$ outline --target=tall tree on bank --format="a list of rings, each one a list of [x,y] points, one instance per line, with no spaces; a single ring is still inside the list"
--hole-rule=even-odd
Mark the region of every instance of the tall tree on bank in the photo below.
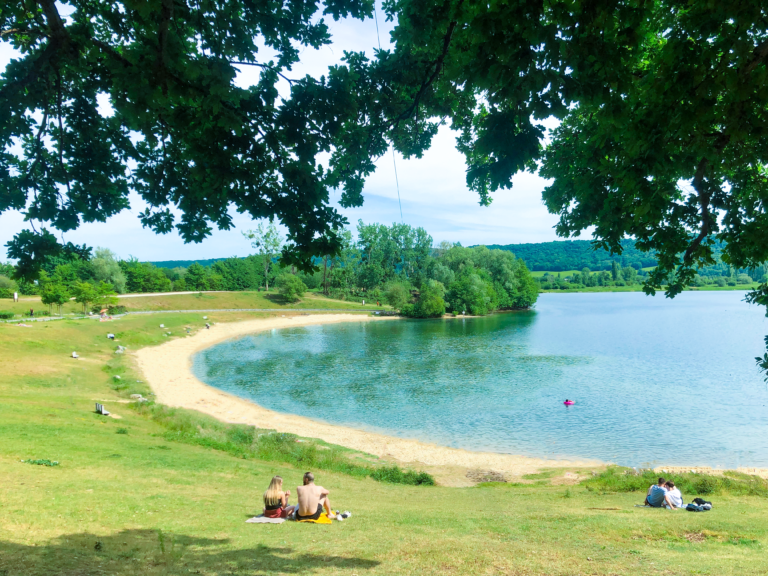
[[[269,270],[272,264],[273,259],[279,254],[283,243],[283,239],[274,222],[270,221],[267,225],[263,221],[258,224],[256,230],[248,230],[243,232],[243,236],[250,240],[252,246],[263,259],[265,282],[266,290],[269,290]]]

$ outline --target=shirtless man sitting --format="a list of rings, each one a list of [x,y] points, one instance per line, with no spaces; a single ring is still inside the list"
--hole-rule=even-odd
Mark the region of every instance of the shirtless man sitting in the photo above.
[[[296,509],[295,516],[296,520],[306,520],[310,519],[317,520],[325,509],[329,518],[333,519],[336,516],[332,513],[330,503],[328,498],[329,490],[315,484],[314,481],[314,475],[310,472],[306,472],[303,478],[303,486],[297,487],[297,491],[298,505]]]

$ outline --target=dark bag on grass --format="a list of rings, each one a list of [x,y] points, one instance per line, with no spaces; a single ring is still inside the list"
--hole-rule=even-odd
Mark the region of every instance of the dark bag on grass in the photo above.
[[[689,503],[685,510],[696,512],[702,512],[711,510],[713,504],[700,498],[695,498],[692,503]]]

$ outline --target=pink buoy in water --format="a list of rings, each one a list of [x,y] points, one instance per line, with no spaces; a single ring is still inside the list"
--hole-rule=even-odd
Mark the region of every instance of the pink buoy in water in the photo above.
[[[566,399],[564,402],[564,405],[568,405],[568,406],[576,404],[575,403],[575,401],[570,400]]]

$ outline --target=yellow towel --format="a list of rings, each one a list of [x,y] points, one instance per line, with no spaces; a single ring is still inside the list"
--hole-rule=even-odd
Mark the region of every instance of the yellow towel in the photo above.
[[[298,520],[298,522],[306,522],[320,524],[332,524],[332,520],[327,516],[327,513],[322,513],[317,520],[313,519],[306,519]]]

